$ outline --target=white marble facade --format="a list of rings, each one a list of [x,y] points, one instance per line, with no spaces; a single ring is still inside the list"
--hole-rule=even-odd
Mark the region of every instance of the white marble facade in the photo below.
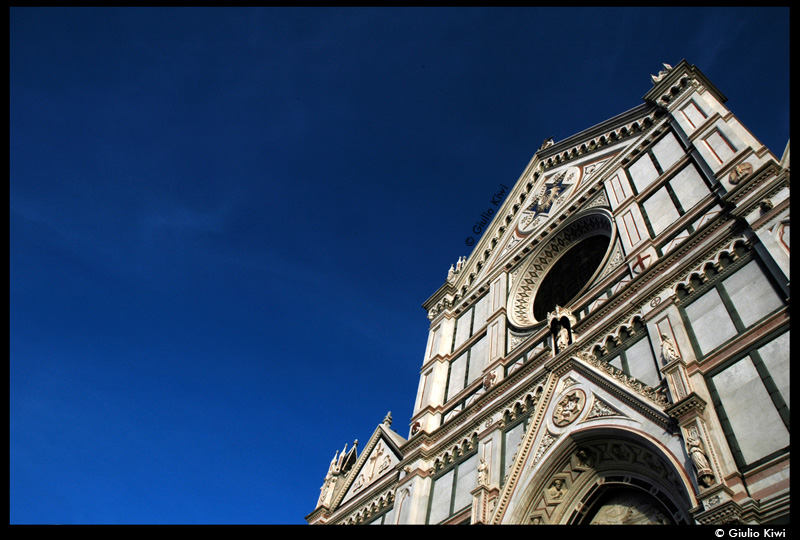
[[[696,67],[683,62],[660,70],[640,105],[562,142],[545,141],[517,181],[470,256],[455,263],[443,285],[424,303],[431,323],[407,434],[396,432],[390,419],[379,425],[363,450],[337,453],[322,486],[316,509],[307,516],[309,524],[586,523],[787,523],[789,510],[789,148],[777,156],[758,142],[727,108],[723,97]],[[594,252],[591,265],[569,248],[580,244],[582,253]]]

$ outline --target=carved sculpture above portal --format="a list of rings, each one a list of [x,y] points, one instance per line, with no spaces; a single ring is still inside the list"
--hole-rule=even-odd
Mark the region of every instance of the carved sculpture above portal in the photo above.
[[[577,324],[577,320],[569,309],[556,305],[555,309],[547,315],[547,319],[554,344],[553,351],[554,356],[565,350],[574,341],[577,336],[573,331],[574,325]]]
[[[559,500],[563,498],[567,490],[564,484],[564,480],[556,477],[548,489],[548,495],[551,500]]]
[[[594,458],[592,454],[587,449],[583,448],[579,448],[575,454],[575,466],[579,468],[591,468],[594,462]]]
[[[584,392],[579,389],[575,389],[566,394],[557,404],[553,416],[553,421],[556,426],[563,427],[575,421],[583,410],[586,400]]]

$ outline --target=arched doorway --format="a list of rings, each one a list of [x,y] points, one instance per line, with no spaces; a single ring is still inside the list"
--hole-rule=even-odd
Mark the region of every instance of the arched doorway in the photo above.
[[[692,522],[690,511],[693,505],[691,478],[687,475],[685,469],[663,444],[628,430],[615,428],[604,428],[574,432],[553,447],[553,453],[521,480],[523,484],[512,498],[516,500],[509,515],[498,521],[505,523],[534,524],[687,524]]]
[[[583,511],[576,514],[573,523],[578,524],[642,525],[662,524],[667,525],[676,523],[673,517],[678,509],[667,507],[672,506],[669,501],[662,500],[648,491],[627,484],[604,483],[593,493],[582,507]]]

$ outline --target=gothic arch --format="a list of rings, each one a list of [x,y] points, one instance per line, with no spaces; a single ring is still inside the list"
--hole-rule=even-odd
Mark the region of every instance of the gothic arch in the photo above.
[[[598,510],[610,501],[628,512],[629,517],[656,523],[688,524],[692,522],[689,510],[697,504],[691,479],[682,463],[661,443],[643,433],[622,427],[605,426],[574,431],[555,444],[547,457],[525,478],[519,479],[528,484],[518,486],[505,516],[495,516],[501,523],[528,524],[567,524],[590,523]]]

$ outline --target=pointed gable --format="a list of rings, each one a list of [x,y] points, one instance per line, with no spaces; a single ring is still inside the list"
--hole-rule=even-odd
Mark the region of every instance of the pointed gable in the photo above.
[[[378,482],[394,472],[396,466],[403,457],[399,447],[406,441],[400,435],[390,429],[384,422],[377,427],[349,474],[341,496],[335,503],[335,507],[345,503],[355,496],[362,494]]]

